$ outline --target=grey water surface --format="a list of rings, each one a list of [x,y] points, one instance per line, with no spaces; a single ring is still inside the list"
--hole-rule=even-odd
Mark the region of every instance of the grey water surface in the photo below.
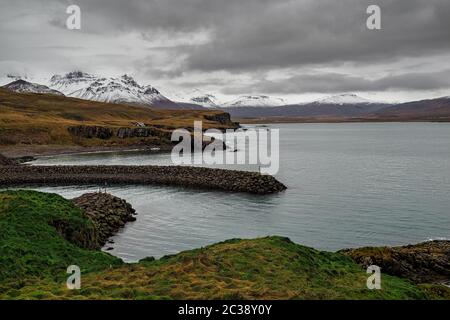
[[[289,187],[286,192],[270,196],[261,196],[155,186],[132,186],[108,187],[107,191],[129,201],[138,212],[137,221],[129,224],[114,237],[111,252],[127,261],[135,261],[148,256],[157,257],[199,247],[232,238],[249,238],[271,235],[287,236],[296,242],[319,249],[332,250],[370,245],[401,245],[439,238],[450,238],[450,123],[352,123],[348,124],[275,124],[268,127],[280,129],[280,170],[276,177]],[[40,158],[32,164],[63,165],[101,164],[140,165],[150,164],[171,165],[171,155],[146,152],[118,152],[69,155]],[[98,186],[69,186],[65,187],[42,187],[37,190],[58,193],[67,198],[73,198],[86,192],[98,190]],[[244,170],[258,170],[258,166],[245,166]]]

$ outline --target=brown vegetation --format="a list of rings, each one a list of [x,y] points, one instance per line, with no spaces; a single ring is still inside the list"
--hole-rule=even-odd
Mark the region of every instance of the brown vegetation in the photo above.
[[[103,103],[44,94],[16,93],[0,88],[0,152],[15,156],[22,155],[29,155],[31,149],[35,154],[44,149],[63,150],[77,147],[86,148],[104,147],[111,148],[140,145],[158,145],[160,137],[152,137],[123,139],[116,137],[107,140],[98,138],[86,139],[75,136],[69,132],[68,127],[85,126],[105,127],[114,130],[143,126],[166,132],[178,128],[192,128],[194,120],[201,120],[205,129],[212,128],[223,129],[235,126],[231,121],[223,121],[224,112],[220,111],[198,110],[164,110],[117,104]]]

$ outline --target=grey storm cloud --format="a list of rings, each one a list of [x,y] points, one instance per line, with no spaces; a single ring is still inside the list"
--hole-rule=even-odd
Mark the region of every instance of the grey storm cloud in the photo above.
[[[408,56],[417,56],[440,53],[450,49],[450,1],[446,0],[254,0],[127,0],[79,0],[75,2],[83,9],[86,31],[103,33],[137,30],[143,32],[147,37],[151,37],[152,31],[181,32],[209,31],[212,36],[209,42],[198,45],[193,41],[190,48],[181,47],[182,52],[188,55],[184,68],[204,70],[248,70],[334,62],[335,61],[369,62]],[[378,4],[382,11],[382,31],[371,31],[366,28],[366,10],[369,4]],[[56,16],[52,22],[64,27],[62,16]],[[48,4],[63,5],[71,2],[46,0]]]
[[[16,0],[1,0],[0,29],[6,24],[9,29],[0,33],[0,66],[17,63],[34,63],[43,68],[74,66],[95,70],[98,66],[113,65],[116,69],[121,67],[127,72],[134,69],[166,79],[184,78],[179,81],[189,87],[189,74],[196,74],[197,78],[192,77],[192,83],[200,83],[199,75],[207,76],[215,72],[225,72],[230,77],[246,74],[248,79],[262,78],[252,87],[254,80],[243,81],[241,91],[255,89],[281,93],[317,92],[348,90],[383,90],[393,88],[416,90],[436,89],[450,86],[444,76],[448,75],[449,62],[443,61],[442,69],[435,68],[427,73],[408,76],[400,62],[409,59],[418,59],[422,62],[437,64],[436,57],[450,56],[450,0],[206,0],[38,0],[34,1]],[[83,23],[81,32],[69,33],[65,28],[65,9],[70,3],[81,6]],[[325,75],[323,71],[294,77],[286,81],[268,81],[263,74],[272,72],[298,74],[303,70],[326,69],[332,67],[341,68]],[[367,7],[372,4],[380,5],[382,15],[382,30],[376,31],[366,29]],[[345,69],[348,64],[362,67],[379,66],[383,79],[370,81],[359,74],[352,74]],[[166,47],[154,45],[146,51],[142,49],[154,39],[162,36],[169,40],[178,39]],[[142,35],[133,43],[122,44],[119,37],[128,34]],[[406,75],[388,76],[382,65],[395,69],[398,61],[396,73]],[[127,52],[136,53],[132,58],[119,62],[118,56],[126,56]],[[239,91],[239,88],[227,88],[220,83],[220,92]],[[36,18],[22,25],[22,18],[36,14]],[[110,62],[102,50],[115,56]],[[204,34],[204,39],[200,41],[194,36]],[[72,48],[83,46],[78,54]]]
[[[289,94],[293,92],[316,93],[324,92],[335,93],[353,91],[359,91],[372,92],[390,90],[429,90],[450,88],[450,69],[435,73],[409,73],[401,75],[392,76],[388,76],[374,80],[356,76],[331,73],[316,75],[300,75],[276,81],[261,80],[248,86],[244,90],[251,92],[264,92],[270,94]],[[229,87],[226,92],[232,94],[239,93],[243,88]]]

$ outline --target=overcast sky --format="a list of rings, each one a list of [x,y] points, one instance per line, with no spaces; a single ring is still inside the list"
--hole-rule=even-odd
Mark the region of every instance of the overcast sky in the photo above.
[[[79,0],[75,1],[53,0],[0,0],[0,74],[9,73],[41,77],[76,70],[107,76],[129,74],[145,84],[151,84],[159,89],[182,90],[198,89],[226,96],[249,94],[265,94],[284,98],[291,102],[309,100],[332,94],[352,92],[372,99],[388,101],[401,101],[450,95],[450,0],[190,0]],[[67,17],[66,9],[69,4],[79,4],[82,15],[82,30],[68,30],[65,25]],[[382,29],[374,31],[366,29],[367,7],[371,4],[380,5],[382,12]]]

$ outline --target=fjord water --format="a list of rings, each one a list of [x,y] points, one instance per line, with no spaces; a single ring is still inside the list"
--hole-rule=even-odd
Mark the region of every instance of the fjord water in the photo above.
[[[401,245],[439,238],[450,238],[450,123],[362,123],[357,124],[280,124],[268,126],[280,129],[280,170],[276,177],[289,187],[286,192],[269,196],[261,196],[155,186],[132,186],[108,187],[107,191],[130,202],[138,212],[137,221],[129,224],[113,238],[112,253],[128,261],[135,261],[148,256],[157,257],[199,247],[232,238],[249,238],[271,235],[289,236],[293,241],[319,249],[329,250],[370,245]],[[70,155],[41,158],[32,164],[82,164],[119,165],[171,164],[170,154],[154,154],[142,152],[121,152],[121,153]],[[98,191],[98,186],[46,187],[38,190],[59,193],[69,199],[89,191]],[[244,169],[257,170],[255,166]]]

